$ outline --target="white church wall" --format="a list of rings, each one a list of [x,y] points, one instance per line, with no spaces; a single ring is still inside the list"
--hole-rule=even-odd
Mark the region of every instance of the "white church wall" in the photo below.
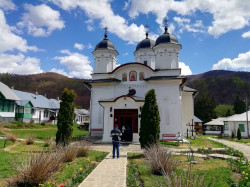
[[[182,92],[182,133],[185,137],[187,133],[187,129],[191,130],[189,129],[191,128],[187,126],[188,123],[192,124],[192,120],[194,116],[193,103],[193,99],[192,92]]]
[[[153,50],[154,49],[149,48],[145,48],[144,50],[143,48],[141,49],[140,50],[135,52],[134,55],[135,53],[136,62],[139,62],[143,64],[147,65],[153,69],[155,69],[155,54]]]

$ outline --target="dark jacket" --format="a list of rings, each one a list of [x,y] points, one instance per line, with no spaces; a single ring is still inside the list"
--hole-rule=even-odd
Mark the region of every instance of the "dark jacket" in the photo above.
[[[113,129],[111,132],[110,136],[112,137],[112,141],[117,141],[115,142],[119,141],[119,137],[121,136],[121,131],[118,129]]]

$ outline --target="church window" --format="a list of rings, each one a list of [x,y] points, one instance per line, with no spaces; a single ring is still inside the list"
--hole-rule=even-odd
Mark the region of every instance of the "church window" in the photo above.
[[[147,65],[147,61],[144,61],[144,65]]]
[[[144,72],[140,72],[139,75],[139,79],[140,81],[144,80]]]
[[[129,80],[132,81],[136,81],[137,79],[137,75],[136,71],[131,71],[129,75]]]
[[[127,81],[127,73],[123,73],[122,76],[122,81]]]

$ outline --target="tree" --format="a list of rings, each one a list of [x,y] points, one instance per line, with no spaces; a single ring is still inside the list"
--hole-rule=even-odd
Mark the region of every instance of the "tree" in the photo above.
[[[235,101],[234,104],[234,108],[235,114],[240,114],[245,112],[246,110],[246,106],[244,101],[239,99],[239,96],[237,96]]]
[[[149,144],[153,144],[158,142],[159,138],[160,128],[160,117],[157,102],[156,98],[155,91],[154,89],[148,91],[145,97],[145,102],[142,108],[141,116],[141,120],[139,136],[140,136],[139,140],[141,145],[141,148],[146,148]]]
[[[209,122],[210,121],[214,118],[216,117],[216,115],[214,111],[215,105],[215,103],[213,97],[206,93],[204,93],[204,94],[200,96],[194,105],[194,111],[195,115],[199,118],[205,123]]]
[[[238,128],[237,133],[237,139],[240,140],[241,140],[242,136],[241,138],[241,132],[240,128]]]
[[[227,105],[223,104],[221,105],[217,105],[214,110],[215,113],[217,117],[225,117],[230,116],[234,114],[234,109],[232,108],[235,108],[231,105]]]
[[[76,96],[76,93],[72,90],[64,89],[62,96],[62,102],[60,103],[60,107],[59,111],[58,118],[57,126],[58,130],[56,134],[56,143],[58,144],[62,143],[64,146],[69,144],[70,143],[73,129],[74,111],[74,104],[73,102]]]

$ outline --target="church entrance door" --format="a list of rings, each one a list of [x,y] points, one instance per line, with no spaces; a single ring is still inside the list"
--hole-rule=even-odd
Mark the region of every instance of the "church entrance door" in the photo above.
[[[115,109],[114,112],[114,125],[117,124],[118,124],[118,128],[120,129],[123,134],[122,139],[122,141],[132,141],[133,135],[133,133],[138,133],[138,109]]]

